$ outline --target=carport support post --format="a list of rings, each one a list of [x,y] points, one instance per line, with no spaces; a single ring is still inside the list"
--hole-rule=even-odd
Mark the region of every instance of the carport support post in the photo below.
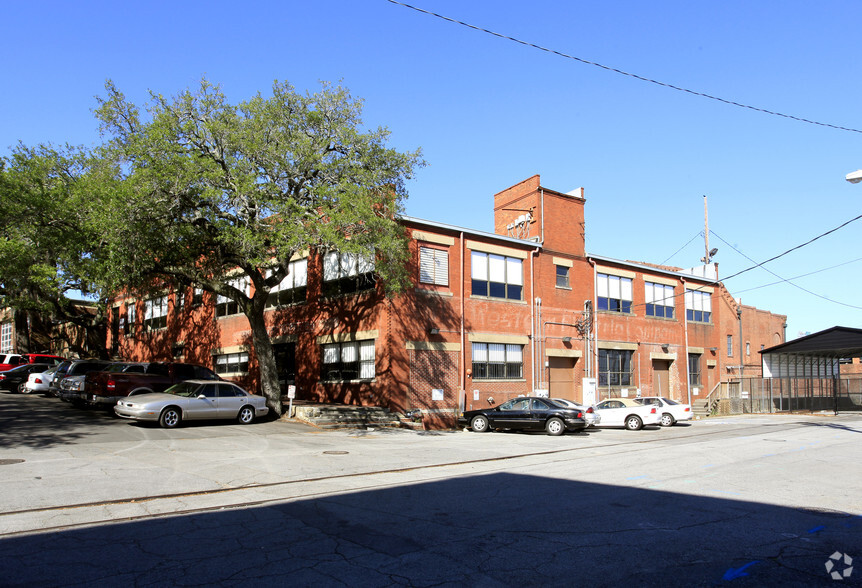
[[[839,412],[838,405],[839,405],[838,401],[838,397],[840,386],[839,374],[835,374],[833,377],[833,386],[834,408],[834,415],[837,416]]]

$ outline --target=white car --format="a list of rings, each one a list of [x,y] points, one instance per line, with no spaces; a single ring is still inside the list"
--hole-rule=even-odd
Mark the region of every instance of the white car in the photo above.
[[[642,404],[633,398],[614,398],[600,401],[595,407],[601,418],[600,427],[624,427],[629,430],[638,430],[647,425],[660,425],[660,415],[655,406],[649,406]]]
[[[579,404],[567,399],[557,398],[552,398],[549,400],[566,407],[581,410],[584,414],[584,419],[588,426],[595,426],[599,424],[601,420],[600,415],[595,411],[593,407],[589,407]]]
[[[21,390],[22,393],[47,392],[50,384],[53,379],[57,366],[54,367],[44,372],[29,374],[28,378]]]
[[[677,422],[692,420],[693,413],[689,404],[680,403],[665,397],[656,397],[648,396],[637,398],[642,404],[650,406],[655,406],[660,414],[660,425],[666,427],[671,426]]]

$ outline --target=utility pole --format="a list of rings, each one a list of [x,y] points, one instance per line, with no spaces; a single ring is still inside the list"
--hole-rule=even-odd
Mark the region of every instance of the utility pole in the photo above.
[[[706,195],[703,196],[704,208],[704,220],[705,228],[704,232],[705,246],[705,255],[701,260],[701,262],[707,265],[711,262],[712,257],[716,255],[718,249],[710,249],[709,244],[708,210],[707,197]]]

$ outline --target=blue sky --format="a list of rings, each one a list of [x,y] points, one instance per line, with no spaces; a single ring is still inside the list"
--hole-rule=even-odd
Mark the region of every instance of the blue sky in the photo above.
[[[251,1],[243,3],[215,1],[138,3],[45,1],[5,3],[0,28],[0,52],[4,57],[0,156],[18,142],[94,145],[100,139],[92,111],[108,77],[132,100],[143,105],[149,89],[168,95],[196,85],[202,76],[220,84],[234,102],[268,91],[275,79],[288,81],[300,90],[318,90],[320,80],[340,81],[365,102],[365,125],[389,127],[395,148],[422,148],[428,164],[410,185],[409,215],[491,232],[493,194],[536,173],[546,188],[566,192],[583,185],[586,191],[587,249],[594,254],[691,268],[703,255],[703,195],[709,198],[710,247],[718,247],[719,276],[728,277],[822,234],[862,214],[862,186],[846,183],[844,174],[862,167],[862,133],[843,131],[740,108],[651,84],[483,33],[382,0]],[[840,1],[608,2],[413,0],[412,5],[560,52],[670,84],[760,108],[840,126],[862,129],[862,69],[856,1]],[[862,219],[764,266],[726,280],[725,285],[744,303],[788,315],[788,338],[838,325],[862,328]]]

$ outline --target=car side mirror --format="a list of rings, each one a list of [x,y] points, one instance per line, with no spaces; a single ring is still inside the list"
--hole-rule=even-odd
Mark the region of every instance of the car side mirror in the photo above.
[[[201,394],[200,394],[196,397],[199,399],[205,399],[206,397],[205,395]]]

